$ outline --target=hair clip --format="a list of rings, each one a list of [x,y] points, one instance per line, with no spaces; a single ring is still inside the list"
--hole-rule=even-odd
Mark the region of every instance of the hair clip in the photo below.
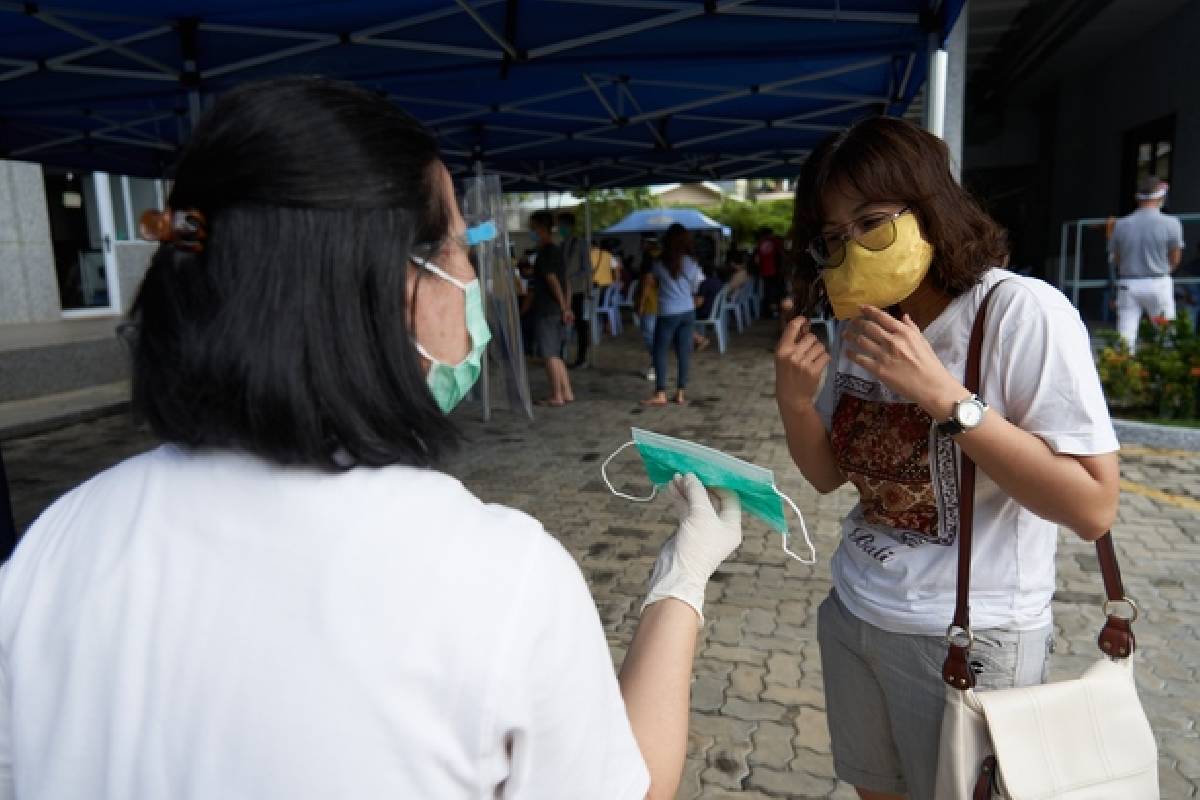
[[[192,253],[202,253],[207,235],[207,224],[204,216],[200,211],[193,209],[174,211],[168,208],[161,210],[149,209],[141,215],[139,222],[139,234],[142,239],[150,241],[171,242],[179,250]]]

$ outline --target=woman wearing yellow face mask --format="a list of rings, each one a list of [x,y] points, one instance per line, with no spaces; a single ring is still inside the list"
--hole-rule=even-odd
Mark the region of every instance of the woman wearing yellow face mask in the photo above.
[[[828,349],[811,331],[803,315],[790,323],[777,350],[777,397],[793,460],[821,493],[853,482],[861,500],[843,522],[840,544],[831,564],[833,590],[820,609],[819,630],[828,714],[836,772],[865,798],[933,797],[944,692],[941,672],[947,627],[954,615],[959,501],[955,449],[969,455],[979,467],[974,496],[971,614],[974,636],[970,665],[980,688],[1041,683],[1054,639],[1051,619],[1056,531],[1061,524],[1089,542],[1103,535],[1115,519],[1118,495],[1117,445],[1081,318],[1061,293],[1037,279],[1018,277],[1001,268],[1008,258],[1004,233],[951,176],[947,147],[939,139],[900,119],[876,118],[861,122],[817,147],[802,169],[797,187],[792,251],[808,284],[811,312],[829,305],[842,323]],[[981,398],[963,387],[969,335],[983,298],[1001,281],[988,302],[982,346]]]

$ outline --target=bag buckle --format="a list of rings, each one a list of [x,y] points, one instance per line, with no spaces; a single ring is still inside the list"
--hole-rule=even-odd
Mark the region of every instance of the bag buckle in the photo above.
[[[1140,611],[1138,606],[1133,599],[1125,595],[1121,599],[1115,601],[1111,600],[1106,600],[1103,605],[1103,612],[1106,617],[1111,616],[1126,620],[1129,624],[1136,621],[1140,615]],[[1130,612],[1129,616],[1123,617],[1113,612],[1122,604],[1127,605]]]
[[[970,650],[974,643],[974,636],[972,631],[969,626],[964,627],[952,624],[948,626],[945,636],[945,641],[948,646],[955,646]]]

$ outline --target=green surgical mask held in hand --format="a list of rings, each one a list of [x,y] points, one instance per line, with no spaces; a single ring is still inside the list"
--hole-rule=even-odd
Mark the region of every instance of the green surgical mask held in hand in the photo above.
[[[744,512],[757,517],[783,536],[783,551],[803,564],[816,564],[816,554],[801,513],[795,503],[777,489],[772,471],[747,462],[712,448],[676,438],[632,427],[632,440],[619,448],[601,465],[602,477],[614,496],[637,502],[648,502],[654,499],[660,487],[665,486],[677,475],[694,474],[706,488],[725,489],[738,494]],[[653,488],[648,497],[635,497],[616,490],[607,476],[607,467],[620,453],[631,446],[636,447],[642,459]],[[811,558],[805,559],[788,548],[788,531],[784,507],[785,502],[796,514]]]

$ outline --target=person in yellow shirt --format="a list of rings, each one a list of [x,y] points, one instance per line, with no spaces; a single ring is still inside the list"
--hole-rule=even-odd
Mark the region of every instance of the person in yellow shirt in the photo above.
[[[650,381],[656,381],[656,372],[653,360],[654,337],[658,310],[658,298],[657,287],[652,274],[653,266],[660,254],[657,240],[652,238],[643,239],[642,261],[640,267],[640,275],[635,304],[639,318],[639,324],[650,363],[646,372],[646,378]]]

